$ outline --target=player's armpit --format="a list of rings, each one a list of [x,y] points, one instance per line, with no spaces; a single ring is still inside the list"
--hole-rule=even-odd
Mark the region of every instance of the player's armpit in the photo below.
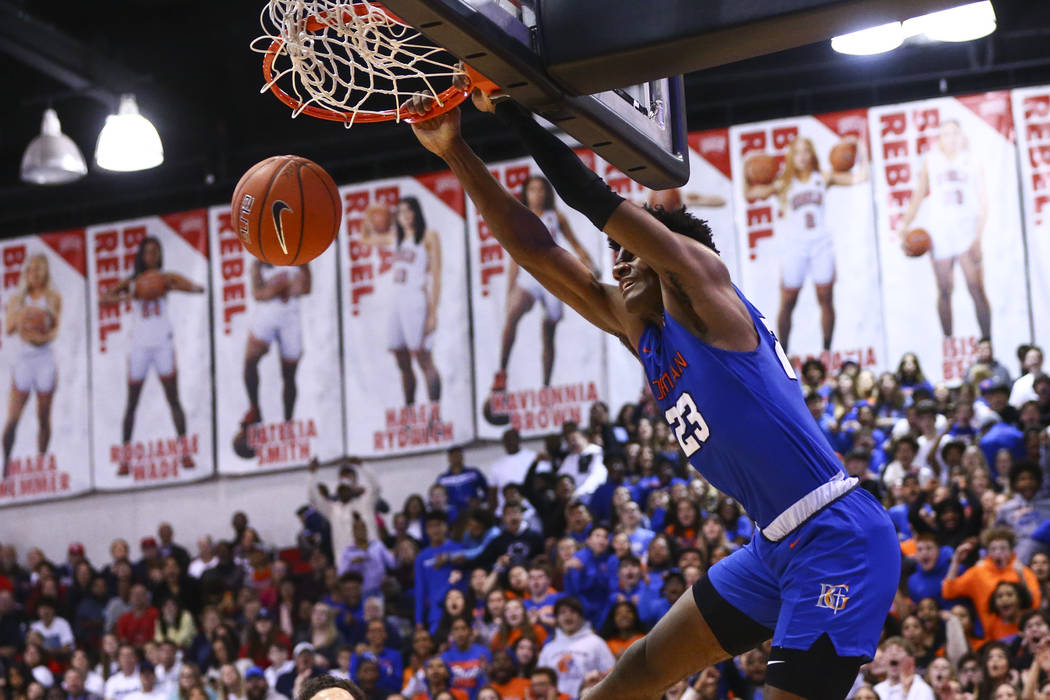
[[[632,325],[621,298],[615,287],[601,283],[580,259],[567,250],[558,246],[553,246],[533,261],[518,261],[519,265],[527,270],[545,288],[576,311],[587,320],[602,330],[621,338],[633,338]]]

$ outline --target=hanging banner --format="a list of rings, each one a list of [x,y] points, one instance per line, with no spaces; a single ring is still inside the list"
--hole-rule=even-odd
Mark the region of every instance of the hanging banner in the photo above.
[[[310,263],[296,267],[279,267],[263,263],[245,251],[232,224],[229,205],[210,209],[212,294],[216,375],[223,378],[215,387],[218,472],[238,475],[305,465],[315,457],[324,462],[344,455],[343,407],[338,378],[340,373],[336,245]]]
[[[3,329],[0,339],[0,371],[8,380],[7,400],[0,404],[3,418],[3,471],[0,480],[0,506],[83,493],[91,488],[90,449],[89,372],[88,368],[85,236],[83,229],[6,239],[0,247],[0,259],[3,267],[0,288],[0,317]]]
[[[471,268],[471,294],[474,334],[475,400],[479,438],[497,438],[511,425],[526,437],[558,432],[565,420],[587,425],[589,406],[604,395],[603,333],[548,291],[511,259],[495,238],[471,201],[467,213]],[[537,213],[559,245],[570,251],[599,275],[598,266],[608,260],[604,236],[583,216],[563,204],[533,162],[525,159],[489,166],[494,176],[512,193]],[[597,167],[593,153],[579,149],[578,154],[591,169]]]
[[[914,351],[928,380],[958,382],[975,359],[977,340],[990,334],[999,358],[1017,373],[1011,350],[1030,337],[1028,297],[1026,293],[1018,184],[1009,93],[1004,91],[952,98],[942,98],[870,109],[878,233],[889,362],[894,367],[904,353]]]
[[[1050,314],[1046,313],[1050,306],[1050,219],[1050,86],[1014,90],[1011,94],[1014,117],[1017,128],[1022,198],[1023,202],[1031,308],[1044,311],[1033,314],[1033,340],[1043,348],[1050,347]],[[1019,373],[1019,366],[1011,364],[1014,377]],[[1000,352],[1003,359],[1012,353]]]
[[[882,312],[878,297],[879,277],[872,197],[866,109],[733,126],[729,129],[734,180],[734,210],[739,243],[741,275],[737,284],[766,317],[796,367],[809,358],[819,358],[831,372],[847,360],[878,368],[887,367]]]
[[[87,228],[89,299],[91,325],[94,485],[105,491],[204,479],[213,473],[212,416],[212,372],[210,346],[210,317],[207,293],[208,273],[207,211],[198,210],[91,227]]]
[[[728,129],[723,128],[689,133],[690,180],[684,187],[670,190],[653,191],[643,187],[610,165],[602,161],[603,176],[618,193],[638,203],[670,209],[685,206],[689,213],[707,222],[711,229],[714,242],[734,281],[739,284],[739,271],[735,225],[732,214],[733,185],[731,177]],[[606,355],[609,374],[607,400],[613,412],[626,403],[638,403],[646,384],[646,378],[637,357],[615,337],[605,334]],[[605,283],[616,284],[611,271],[616,253],[607,248],[603,251],[602,278]]]
[[[392,179],[341,188],[346,221],[338,239],[341,279],[347,449],[350,454],[364,456],[394,455],[437,449],[471,441],[475,437],[471,410],[470,334],[468,308],[463,190],[451,173],[444,172],[409,178]]]

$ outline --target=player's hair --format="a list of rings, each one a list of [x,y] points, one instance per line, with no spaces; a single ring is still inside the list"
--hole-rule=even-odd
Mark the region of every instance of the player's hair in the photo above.
[[[412,232],[414,244],[419,244],[422,240],[425,232],[426,226],[425,220],[421,206],[417,198],[409,196],[399,198],[398,206],[404,204],[408,206],[413,213],[413,230]],[[396,240],[399,247],[403,241],[406,233],[395,216],[395,223],[397,235]]]
[[[530,183],[534,181],[539,181],[543,184],[544,190],[544,199],[542,205],[544,211],[555,210],[554,190],[550,183],[545,177],[538,175],[531,175],[522,183],[519,195],[519,200],[527,209],[529,206],[527,195],[527,189]]]
[[[16,290],[16,295],[24,299],[28,291],[28,276],[26,273],[28,266],[36,262],[43,263],[45,274],[44,286],[45,291],[56,291],[53,285],[50,275],[50,269],[49,260],[46,254],[42,253],[35,253],[27,258],[21,270]]]
[[[718,255],[719,251],[713,240],[712,232],[706,220],[699,219],[686,211],[684,207],[669,211],[659,207],[654,208],[646,204],[643,208],[667,228],[673,232],[690,238],[706,246]],[[608,245],[616,254],[621,250],[622,246],[612,238],[608,238]]]
[[[801,180],[798,169],[794,166],[794,157],[799,148],[806,148],[811,158],[812,167],[810,171],[819,173],[821,169],[815,147],[809,138],[797,136],[789,145],[785,154],[784,169],[778,180],[778,197],[782,211],[786,210],[788,186],[795,180]]]
[[[135,254],[134,260],[133,273],[132,277],[136,278],[146,271],[146,267],[144,251],[148,243],[152,243],[157,246],[159,257],[157,269],[163,269],[163,247],[159,239],[153,236],[146,236],[140,242]]]
[[[326,674],[312,678],[304,682],[298,695],[296,700],[310,700],[321,691],[332,688],[337,688],[345,690],[356,700],[365,700],[365,694],[352,680],[337,678],[331,675]]]

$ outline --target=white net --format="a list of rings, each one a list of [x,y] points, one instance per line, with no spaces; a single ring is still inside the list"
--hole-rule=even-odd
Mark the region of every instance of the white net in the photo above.
[[[405,103],[418,93],[430,94],[440,107],[453,95],[452,80],[462,74],[455,57],[425,38],[414,28],[389,14],[379,4],[363,0],[351,3],[328,0],[270,0],[261,12],[260,21],[265,34],[252,42],[252,49],[260,53],[274,52],[271,78],[260,91],[264,92],[276,85],[291,99],[294,117],[304,112],[326,118],[338,118],[348,126],[358,122],[405,118]],[[337,117],[317,112],[317,108],[336,113]]]

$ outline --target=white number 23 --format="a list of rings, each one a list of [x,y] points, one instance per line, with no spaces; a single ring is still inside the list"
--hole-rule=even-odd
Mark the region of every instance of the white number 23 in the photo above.
[[[665,411],[665,419],[670,426],[686,457],[690,456],[699,450],[710,435],[710,430],[689,392],[683,392],[679,397],[674,405]]]

